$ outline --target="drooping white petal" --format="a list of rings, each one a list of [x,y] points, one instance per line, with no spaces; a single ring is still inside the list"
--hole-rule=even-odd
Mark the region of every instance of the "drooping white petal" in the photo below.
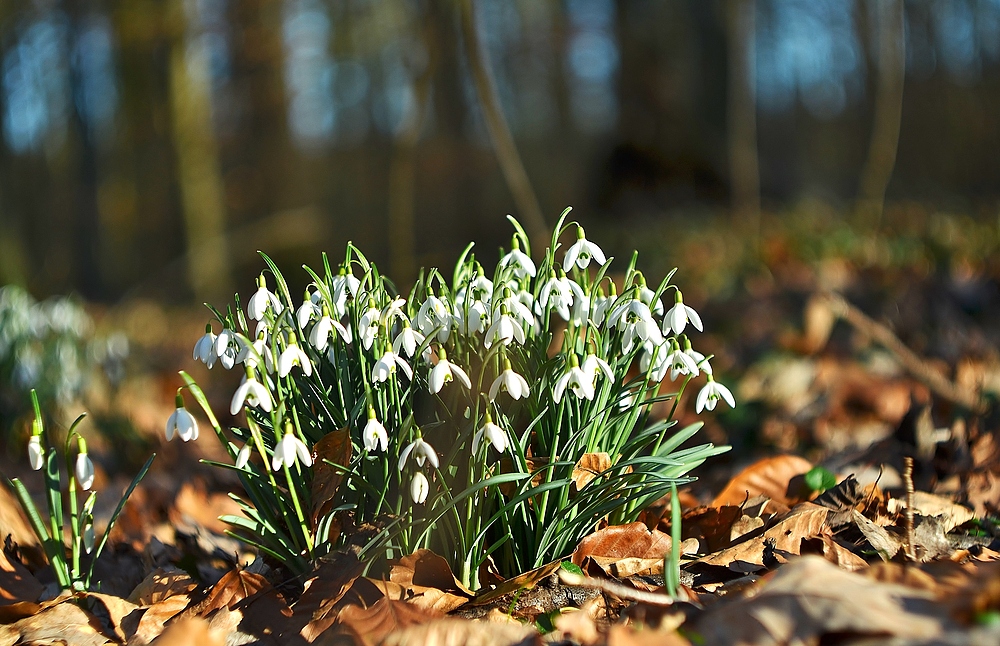
[[[422,504],[425,502],[429,492],[429,484],[426,477],[422,472],[418,471],[414,475],[411,480],[410,487],[411,498],[415,504]]]
[[[94,465],[89,457],[86,453],[78,453],[75,465],[75,476],[77,481],[85,492],[90,490],[93,484],[95,477]]]
[[[29,463],[32,469],[36,471],[41,470],[44,465],[44,451],[41,445],[40,436],[33,434],[29,441],[28,447]]]
[[[383,452],[387,450],[388,444],[388,438],[386,430],[382,424],[374,417],[369,419],[363,432],[363,440],[367,451],[371,452],[380,447]]]

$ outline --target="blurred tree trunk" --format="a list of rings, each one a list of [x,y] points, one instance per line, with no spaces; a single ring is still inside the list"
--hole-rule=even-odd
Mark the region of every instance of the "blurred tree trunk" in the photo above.
[[[760,208],[760,181],[757,139],[756,94],[756,0],[728,0],[726,7],[728,39],[728,94],[727,107],[730,187],[733,212],[737,219],[747,224],[756,236],[759,232]]]
[[[481,110],[497,159],[517,207],[520,218],[531,241],[533,254],[537,257],[545,248],[550,237],[543,213],[522,161],[502,110],[487,50],[481,41],[474,0],[461,0],[460,4],[462,33],[466,55]]]
[[[879,0],[874,2],[878,39],[878,80],[876,90],[872,130],[867,160],[862,171],[858,199],[855,209],[855,216],[874,231],[880,227],[884,207],[886,191],[895,166],[899,138],[905,74],[905,25],[903,0]]]
[[[170,7],[171,40],[170,53],[170,82],[172,130],[186,239],[186,266],[189,283],[196,299],[210,301],[225,298],[233,291],[228,241],[226,233],[224,191],[211,115],[211,80],[207,54],[190,25],[183,0],[172,0]]]
[[[441,55],[439,41],[441,26],[434,18],[433,13],[427,12],[419,30],[422,43],[427,53],[424,70],[410,70],[416,73],[414,97],[396,139],[389,174],[388,225],[389,265],[390,272],[400,290],[415,280],[417,271],[415,218],[416,150],[427,112],[431,83]]]

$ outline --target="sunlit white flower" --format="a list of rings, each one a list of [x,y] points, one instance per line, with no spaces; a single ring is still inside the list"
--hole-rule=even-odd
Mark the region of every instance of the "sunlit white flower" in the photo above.
[[[395,318],[407,319],[403,309],[406,304],[406,299],[398,298],[392,301],[382,309],[380,319],[382,326],[386,329],[390,329]]]
[[[579,399],[593,400],[595,394],[594,381],[592,375],[580,367],[576,355],[571,355],[571,361],[569,367],[557,381],[553,389],[553,401],[558,404],[561,400],[568,387]]]
[[[502,390],[506,390],[515,401],[530,394],[529,385],[524,377],[513,371],[509,360],[505,359],[504,363],[505,368],[495,380],[491,386],[489,393],[489,400],[493,402]]]
[[[696,400],[696,413],[700,413],[704,410],[714,410],[719,399],[724,399],[734,409],[736,405],[735,400],[730,390],[722,384],[715,381],[712,375],[707,375],[708,380],[704,387],[699,391]]]
[[[312,466],[312,458],[308,448],[298,437],[294,432],[289,424],[284,435],[274,448],[272,459],[272,471],[276,471],[283,466],[290,468],[295,464],[296,460],[306,467]]]
[[[426,336],[437,330],[437,340],[443,343],[447,341],[453,319],[451,312],[445,301],[439,298],[432,293],[426,299],[418,311],[416,321],[418,329]]]
[[[504,296],[494,302],[493,309],[493,321],[500,314],[501,306],[505,308],[507,313],[514,319],[530,327],[535,325],[536,320],[532,312],[531,308],[534,303],[533,297],[529,292],[522,290],[516,293],[514,293],[509,290],[504,290]]]
[[[455,320],[459,331],[464,334],[469,335],[475,334],[485,330],[488,326],[489,320],[489,313],[487,305],[481,300],[474,300],[467,304],[456,301],[456,311]]]
[[[655,294],[645,283],[643,279],[640,283],[639,289],[638,298],[647,305],[655,316],[661,316],[664,310],[662,301],[658,298],[654,300]]]
[[[412,370],[409,365],[405,360],[390,349],[386,349],[383,355],[374,365],[372,371],[372,380],[380,383],[388,380],[395,372],[397,367],[405,373],[408,379],[412,380]]]
[[[211,369],[218,357],[215,351],[216,336],[212,331],[211,324],[208,324],[204,335],[195,344],[193,352],[193,359],[203,362]]]
[[[381,312],[375,306],[374,300],[369,299],[368,307],[359,319],[358,330],[359,337],[363,346],[366,350],[370,349],[379,331]]]
[[[243,409],[244,405],[253,407],[257,407],[266,412],[272,411],[272,401],[271,396],[267,388],[257,380],[252,369],[248,369],[246,375],[234,394],[231,403],[230,411],[232,415],[236,415]]]
[[[591,353],[585,359],[581,366],[584,371],[591,375],[592,380],[596,380],[597,374],[600,372],[604,374],[610,382],[615,382],[615,376],[613,371],[607,361],[595,354]]]
[[[387,432],[383,424],[377,420],[373,407],[369,407],[368,412],[368,421],[362,433],[364,444],[367,451],[371,452],[380,447],[383,452],[387,450],[388,446],[388,437]]]
[[[705,355],[693,349],[689,340],[685,335],[684,340],[684,351],[692,360],[698,368],[699,370],[708,374],[712,374],[712,367]]]
[[[171,441],[175,434],[183,441],[185,442],[197,439],[199,434],[198,424],[194,417],[183,405],[183,400],[178,392],[177,399],[177,406],[175,410],[169,417],[166,424],[165,432],[166,440]]]
[[[417,349],[425,341],[425,336],[411,327],[408,321],[404,321],[403,327],[394,340],[392,345],[394,353],[401,354],[401,350],[404,355],[412,359]],[[429,346],[425,351],[425,359],[429,352]]]
[[[572,268],[574,264],[581,269],[585,269],[589,266],[591,259],[596,260],[598,264],[603,266],[606,261],[605,255],[598,245],[586,239],[583,227],[578,227],[577,231],[578,235],[577,241],[566,250],[563,261],[563,267],[564,271],[569,272]]]
[[[247,465],[251,456],[252,446],[251,442],[247,442],[240,450],[235,461],[235,468],[240,470],[244,469]]]
[[[528,276],[534,277],[536,274],[536,268],[530,257],[520,250],[518,239],[515,237],[512,244],[513,248],[500,261],[500,268],[511,266],[516,277],[520,280]]]
[[[402,470],[407,459],[412,453],[414,459],[419,467],[423,466],[425,460],[431,464],[434,468],[439,468],[439,459],[435,451],[432,446],[421,438],[419,437],[406,446],[400,455],[398,466],[399,470]]]
[[[269,373],[274,373],[274,365],[273,358],[270,347],[262,333],[254,342],[250,343],[246,338],[241,335],[236,336],[240,349],[236,358],[236,363],[241,363],[250,368],[259,369],[262,361],[263,360],[265,370]]]
[[[314,292],[311,294],[306,290],[303,303],[296,311],[296,321],[300,330],[304,330],[310,321],[321,316],[321,309],[318,302],[320,300],[319,291]]]
[[[610,296],[606,296],[600,288],[597,295],[594,299],[593,306],[590,313],[590,317],[594,324],[598,326],[602,325],[612,308],[616,299],[614,292]]]
[[[507,433],[493,422],[490,416],[487,414],[484,425],[478,430],[473,439],[473,444],[472,449],[474,454],[478,454],[480,446],[485,438],[499,453],[504,453],[509,445],[509,439]]]
[[[224,328],[216,338],[214,346],[215,353],[223,367],[228,370],[234,366],[239,352],[239,344],[236,332],[228,328]]]
[[[695,362],[688,354],[681,350],[675,340],[671,344],[671,352],[666,356],[666,361],[670,368],[670,378],[672,382],[680,375],[687,375],[696,376],[699,371]]]
[[[431,369],[428,381],[430,394],[435,394],[441,391],[444,385],[456,379],[467,388],[471,388],[471,382],[467,374],[460,366],[448,361],[445,350],[443,348],[439,350],[439,358],[437,364]]]
[[[564,320],[569,321],[571,317],[570,308],[573,304],[575,299],[585,299],[586,296],[579,285],[564,275],[558,277],[554,274],[542,287],[539,294],[538,305],[542,308],[549,308],[556,311]]]
[[[96,536],[92,520],[88,518],[88,519],[84,524],[81,534],[82,541],[84,548],[86,554],[90,554],[94,548]]]
[[[417,504],[422,504],[425,502],[429,492],[429,484],[427,478],[421,471],[417,471],[411,479],[410,488],[411,499]]]
[[[348,297],[356,297],[360,288],[360,281],[351,274],[348,274],[346,268],[342,266],[337,275],[333,279],[331,283],[331,296],[334,302],[330,304],[336,318],[340,318],[345,315],[347,310],[346,305]]]
[[[692,308],[684,304],[682,294],[680,290],[676,290],[675,301],[675,305],[668,310],[663,319],[663,334],[669,334],[672,329],[675,334],[681,334],[689,321],[698,331],[703,331],[703,326],[699,314]]]
[[[28,449],[29,463],[32,469],[36,471],[41,470],[44,465],[44,459],[45,455],[44,450],[41,444],[41,440],[39,435],[32,435],[28,444]]]
[[[308,356],[292,339],[279,357],[277,366],[279,377],[286,377],[290,372],[293,366],[298,366],[306,376],[312,375],[312,365]]]
[[[309,341],[311,345],[321,352],[326,349],[335,332],[340,335],[344,342],[348,345],[352,343],[352,335],[349,329],[333,318],[327,313],[324,314],[310,330]]]
[[[278,297],[267,289],[264,276],[261,274],[258,279],[258,290],[253,294],[248,302],[247,309],[248,315],[251,319],[259,321],[263,319],[266,312],[269,306],[275,315],[281,314],[283,307]]]
[[[525,333],[520,323],[512,319],[505,306],[500,308],[498,316],[495,316],[493,323],[487,331],[484,340],[484,344],[487,349],[491,347],[493,343],[498,341],[506,345],[510,345],[513,340],[520,344],[524,345],[526,337]]]
[[[84,491],[90,490],[93,484],[95,477],[94,464],[87,453],[85,443],[81,440],[81,450],[78,454],[75,463],[75,469],[74,469],[76,480]]]
[[[653,381],[659,382],[664,379],[670,367],[669,359],[668,358],[671,352],[671,343],[668,341],[664,341],[657,345],[647,342],[643,344],[644,351],[640,357],[639,367],[642,372],[649,371],[650,377]]]
[[[663,342],[663,338],[658,327],[651,314],[648,305],[637,299],[628,299],[613,310],[608,320],[608,325],[616,325],[619,330],[623,332],[622,343],[623,352],[629,353],[637,342],[648,342],[656,346]]]

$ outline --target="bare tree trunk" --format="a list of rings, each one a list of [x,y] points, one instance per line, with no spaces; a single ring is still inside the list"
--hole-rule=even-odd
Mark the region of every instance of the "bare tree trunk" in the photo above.
[[[756,237],[759,232],[760,208],[760,183],[757,140],[756,109],[756,69],[755,0],[729,0],[727,5],[728,55],[728,103],[727,110],[731,199],[735,217],[749,226]]]
[[[440,57],[438,40],[436,31],[439,27],[435,24],[432,12],[427,13],[421,35],[428,52],[427,62],[415,82],[414,99],[408,111],[396,140],[389,173],[388,220],[388,233],[390,272],[400,289],[415,280],[417,271],[415,217],[416,149],[427,111],[431,82]]]
[[[175,0],[172,4],[172,23],[176,28],[172,38],[170,54],[170,74],[172,133],[178,167],[177,174],[180,188],[185,229],[187,274],[194,294],[197,298],[211,300],[230,295],[232,287],[230,257],[226,234],[224,188],[211,119],[210,75],[206,53],[201,47],[189,47],[187,21],[183,0]]]
[[[462,32],[466,53],[485,122],[500,165],[530,239],[536,256],[546,247],[549,235],[545,219],[519,154],[502,110],[487,51],[480,39],[474,4],[474,0],[462,0],[460,4]]]
[[[861,177],[858,200],[855,210],[856,217],[875,231],[880,227],[884,207],[886,190],[893,172],[898,148],[905,74],[905,40],[903,0],[878,0],[875,4],[877,11],[877,29],[879,45],[878,64],[878,83],[876,89],[873,124],[868,155]]]

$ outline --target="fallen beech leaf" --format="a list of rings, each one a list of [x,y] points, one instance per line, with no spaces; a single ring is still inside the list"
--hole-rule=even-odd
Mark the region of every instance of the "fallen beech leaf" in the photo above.
[[[382,642],[389,634],[411,626],[430,622],[441,617],[439,614],[418,608],[405,602],[383,598],[369,608],[354,606],[345,607],[340,613],[340,622],[354,633],[359,642],[367,646],[374,646]]]
[[[189,597],[185,594],[169,596],[161,601],[148,607],[141,609],[142,613],[137,624],[129,637],[129,639],[141,644],[150,642],[164,631],[164,627],[168,621],[185,610],[190,602]],[[200,621],[200,618],[191,617]],[[128,625],[125,621],[123,627]],[[127,629],[126,634],[131,631]]]
[[[562,561],[554,561],[507,580],[492,590],[482,594],[472,600],[472,605],[485,605],[508,594],[524,590],[529,590],[533,588],[540,582],[558,571]]]
[[[852,514],[852,520],[872,547],[879,555],[883,561],[890,561],[898,552],[902,546],[901,542],[882,527],[874,523],[857,511],[853,509]]]
[[[386,646],[426,645],[443,646],[511,646],[518,645],[529,646],[533,644],[542,645],[541,637],[535,630],[527,626],[507,624],[501,625],[456,618],[444,618],[433,622],[416,625],[389,633],[382,643]]]
[[[113,595],[90,592],[78,594],[78,603],[97,619],[104,634],[114,636],[123,642],[127,637],[122,625],[125,618],[138,609],[136,605]]]
[[[20,620],[13,624],[0,626],[0,645],[5,646],[17,644],[69,644],[73,646],[102,646],[112,641],[112,637],[101,634],[95,627],[100,625],[97,619],[75,604],[69,601],[70,597],[62,597],[60,601],[45,608],[37,614]]]
[[[434,588],[470,598],[475,595],[454,576],[448,563],[444,558],[427,549],[418,549],[413,554],[403,557],[391,565],[390,572],[390,580],[416,592],[420,592],[427,588]]]
[[[602,473],[611,468],[612,465],[609,453],[604,452],[598,452],[594,453],[587,453],[581,456],[580,460],[575,464],[572,474],[572,479],[577,491],[581,490]]]
[[[0,486],[0,528],[2,528],[1,542],[9,537],[20,553],[23,563],[36,570],[46,565],[47,561],[40,543],[16,497],[7,486]]]
[[[710,644],[819,644],[825,635],[845,635],[859,636],[932,638],[942,631],[940,606],[931,594],[910,588],[874,582],[858,574],[847,572],[817,556],[805,556],[782,567],[750,597],[712,606],[697,619],[693,628]]]
[[[790,506],[809,498],[809,493],[805,487],[804,476],[814,466],[809,461],[794,455],[783,455],[763,459],[747,467],[733,478],[711,503],[710,507],[721,507],[727,505],[740,505],[749,499],[759,495],[763,495],[777,502]]]
[[[640,626],[616,624],[610,628],[607,641],[608,646],[690,646],[691,642],[679,635],[674,631],[666,632]]]
[[[43,586],[28,570],[25,566],[18,562],[9,560],[4,551],[0,549],[0,607],[21,602],[36,602],[43,591]],[[5,526],[2,531],[8,531]]]
[[[830,531],[829,527],[825,527],[818,538],[822,541],[822,555],[828,561],[848,571],[860,571],[869,567],[867,562],[862,558],[836,541]]]
[[[324,630],[334,623],[339,612],[340,604],[346,593],[363,571],[363,567],[354,554],[343,552],[335,552],[323,558],[304,584],[304,591],[292,608],[293,614],[308,618],[308,623],[301,630],[302,636],[311,642]]]
[[[335,593],[329,599],[323,600],[322,588],[314,593],[316,597],[306,597],[310,590],[306,591],[293,610],[295,616],[306,614],[309,608],[318,605],[317,609],[312,612],[308,621],[300,630],[300,635],[308,641],[314,641],[339,620],[340,613],[347,607],[369,607],[386,596],[370,580],[362,577],[355,577],[349,584],[344,592],[338,598]],[[302,606],[304,599],[308,599],[307,606]],[[332,583],[331,590],[336,585]]]
[[[331,465],[349,466],[351,457],[352,447],[349,428],[346,427],[329,433],[314,445],[314,457],[313,478],[311,488],[311,495],[313,503],[312,514],[312,526],[315,530],[320,518],[329,512],[343,477],[343,472]]]
[[[922,516],[930,518],[940,518],[943,522],[945,532],[949,532],[957,527],[966,523],[974,517],[974,512],[966,507],[956,504],[946,498],[925,492],[918,491],[913,494],[914,512]],[[891,499],[886,503],[889,513],[904,513],[906,506],[906,499]]]
[[[151,642],[151,646],[188,646],[192,645],[205,646],[226,646],[226,634],[217,629],[213,629],[208,621],[197,617],[192,617],[176,622],[165,628],[159,636]]]
[[[792,509],[789,514],[761,534],[713,554],[704,557],[695,562],[700,564],[725,567],[738,572],[754,572],[764,567],[764,553],[767,545],[773,540],[773,552],[784,557],[800,554],[801,541],[817,537],[823,529],[828,510],[811,503],[801,503]]]
[[[177,568],[171,567],[167,568],[159,568],[148,575],[133,591],[127,601],[140,606],[150,606],[156,604],[165,599],[175,595],[186,594],[194,590],[197,586],[188,573]]]
[[[200,602],[184,611],[185,616],[198,616],[205,617],[214,611],[224,607],[233,610],[242,601],[266,588],[270,585],[262,575],[253,573],[240,569],[234,569],[222,577],[209,591],[206,597]]]
[[[877,562],[862,572],[864,576],[878,582],[902,585],[929,592],[935,593],[940,589],[934,578],[922,570],[914,567],[893,562]]]
[[[703,552],[711,553],[727,547],[731,544],[731,529],[733,525],[743,514],[743,510],[734,505],[719,507],[702,507],[690,510],[682,516],[682,535],[686,538],[695,538],[700,540]],[[665,529],[669,528],[668,524]]]
[[[559,614],[553,621],[555,628],[559,631],[562,642],[578,643],[582,646],[596,646],[601,640],[601,636],[594,618],[588,613],[582,610],[573,610]]]
[[[671,545],[670,536],[656,529],[650,530],[641,521],[624,525],[612,526],[597,531],[583,539],[572,554],[571,559],[574,564],[582,567],[587,557],[600,557],[619,560],[630,559],[662,559],[664,555],[670,551]]]

